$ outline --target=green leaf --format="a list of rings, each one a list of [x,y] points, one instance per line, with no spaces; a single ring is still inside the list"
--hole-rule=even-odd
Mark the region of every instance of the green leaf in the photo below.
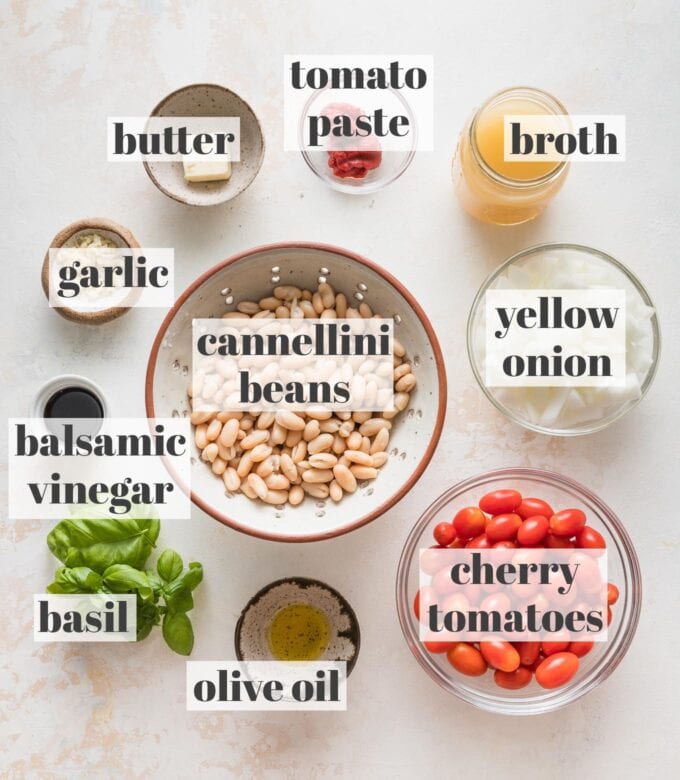
[[[182,572],[184,565],[182,559],[178,553],[171,549],[166,549],[161,555],[157,563],[157,570],[162,579],[169,582],[178,577]]]
[[[175,579],[164,587],[164,592],[166,596],[171,598],[180,591],[185,589],[190,591],[194,590],[203,579],[203,569],[202,564],[195,562],[190,562],[187,569],[185,569]]]
[[[179,612],[189,612],[194,608],[194,604],[192,595],[190,591],[185,588],[170,596],[165,596],[166,605],[170,611]]]
[[[163,620],[162,630],[164,638],[169,647],[175,652],[181,655],[190,655],[193,648],[194,640],[193,628],[190,620],[186,614],[182,612],[167,612]]]
[[[101,574],[113,564],[126,564],[141,570],[154,547],[160,531],[160,520],[151,518],[113,518],[107,517],[85,518],[72,517],[59,522],[47,537],[47,544],[52,553],[68,567],[86,566]]]
[[[114,564],[106,569],[103,576],[103,583],[114,593],[120,593],[137,592],[144,602],[152,600],[154,595],[153,588],[145,572],[139,570],[125,564]]]
[[[88,567],[77,567],[73,568],[61,567],[56,571],[54,582],[47,586],[47,592],[54,593],[95,593],[99,591],[102,585],[102,580],[101,576]]]
[[[155,625],[160,622],[160,608],[152,603],[142,603],[138,598],[137,611],[137,641],[141,641],[149,635]]]

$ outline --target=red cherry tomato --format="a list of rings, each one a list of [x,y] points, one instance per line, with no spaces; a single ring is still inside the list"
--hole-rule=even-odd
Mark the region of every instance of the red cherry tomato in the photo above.
[[[492,545],[493,548],[508,549],[514,549],[518,546],[513,541],[507,540],[503,540],[498,542],[497,542]]]
[[[514,672],[520,665],[520,657],[518,652],[509,642],[500,640],[492,640],[494,641],[480,642],[480,650],[486,662],[495,669],[507,672]]]
[[[619,590],[617,586],[610,582],[607,585],[607,604],[611,605],[615,604],[618,600],[619,596]]]
[[[542,542],[548,533],[549,527],[548,519],[542,515],[535,515],[524,520],[517,533],[517,540],[522,546],[532,547]]]
[[[522,521],[520,517],[512,512],[507,514],[499,514],[492,517],[487,524],[485,531],[488,538],[491,542],[506,541],[514,540],[521,525]]]
[[[455,538],[447,547],[453,549],[457,549],[464,548],[465,546],[465,541],[459,538]]]
[[[487,669],[487,664],[479,650],[469,644],[460,642],[455,644],[452,648],[447,651],[447,659],[452,666],[458,671],[463,674],[471,676],[479,676],[484,674]]]
[[[466,548],[481,549],[487,549],[491,547],[491,544],[485,533],[483,533],[469,541],[465,546]]]
[[[436,594],[432,588],[428,586],[425,586],[416,593],[414,600],[414,613],[417,619],[423,622],[427,623],[428,617],[427,611],[430,605],[437,603],[437,598]]]
[[[544,656],[548,657],[555,654],[568,650],[570,642],[568,641],[551,641],[545,642],[545,641],[541,643],[541,648]]]
[[[456,537],[456,530],[451,523],[443,522],[437,525],[434,529],[433,536],[438,545],[445,547],[449,545]]]
[[[524,498],[518,507],[513,511],[525,520],[531,517],[542,516],[548,519],[554,514],[552,507],[546,502],[538,498]]]
[[[424,645],[429,652],[435,654],[440,654],[448,652],[456,643],[449,641],[442,641],[434,637],[423,642]]]
[[[584,656],[588,654],[592,649],[595,643],[591,641],[589,642],[572,642],[569,644],[568,651],[574,654],[579,658]]]
[[[586,517],[584,512],[578,509],[565,509],[554,514],[550,519],[550,530],[552,534],[560,537],[570,537],[576,535],[585,525],[586,521]]]
[[[580,548],[591,549],[606,549],[606,544],[605,540],[600,533],[590,526],[585,526],[576,534],[576,546]]]
[[[486,513],[493,515],[504,514],[513,512],[522,503],[522,496],[517,490],[497,490],[484,495],[479,502],[479,508]]]
[[[608,627],[611,623],[613,618],[613,613],[611,609],[608,605],[607,610],[607,623]]]
[[[574,677],[579,667],[579,659],[574,653],[568,652],[560,652],[545,658],[541,663],[536,670],[536,679],[540,686],[547,689],[557,688],[565,684]]]
[[[481,510],[476,507],[466,507],[457,512],[453,521],[454,530],[461,539],[471,539],[483,533],[487,520],[486,516]]]
[[[564,537],[556,536],[549,532],[545,538],[545,546],[550,549],[567,548],[574,548],[574,543],[568,539]]]
[[[531,666],[536,661],[539,656],[541,644],[540,642],[519,642],[514,645],[518,651],[520,658],[520,664],[527,667]]]
[[[512,672],[506,672],[499,670],[494,671],[494,681],[500,687],[511,690],[517,690],[525,687],[531,682],[533,675],[531,671],[527,668],[521,666]]]

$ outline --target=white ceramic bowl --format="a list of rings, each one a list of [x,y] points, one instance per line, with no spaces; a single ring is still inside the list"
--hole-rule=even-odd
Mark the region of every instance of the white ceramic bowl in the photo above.
[[[436,447],[443,425],[446,403],[446,379],[442,354],[432,327],[425,313],[407,289],[387,271],[358,255],[338,247],[308,243],[282,243],[253,248],[221,262],[196,279],[179,298],[162,323],[151,350],[146,377],[146,409],[149,417],[189,416],[188,391],[191,369],[191,331],[193,318],[219,317],[242,299],[257,300],[268,295],[277,284],[294,284],[304,288],[315,289],[322,277],[351,300],[366,300],[376,313],[395,318],[395,334],[407,350],[419,383],[411,396],[411,407],[395,418],[389,448],[390,458],[376,479],[336,503],[307,498],[298,506],[271,507],[251,500],[241,494],[227,496],[223,483],[200,458],[192,440],[191,498],[195,504],[219,521],[254,536],[281,541],[310,541],[338,536],[370,522],[391,507],[408,492],[424,471]]]

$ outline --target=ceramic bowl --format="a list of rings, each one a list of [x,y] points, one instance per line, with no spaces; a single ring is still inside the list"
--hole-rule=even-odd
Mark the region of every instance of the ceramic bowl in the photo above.
[[[260,169],[264,156],[265,143],[260,122],[249,104],[238,95],[227,88],[214,84],[194,84],[180,88],[164,97],[152,111],[151,116],[193,116],[240,117],[240,162],[233,162],[231,178],[225,181],[193,183],[185,181],[182,161],[144,161],[144,168],[155,185],[166,195],[179,202],[194,206],[213,206],[230,200],[244,191],[252,182]]]
[[[424,311],[406,287],[387,271],[359,255],[338,247],[311,243],[282,243],[250,249],[223,261],[199,277],[179,297],[162,324],[152,346],[146,377],[146,406],[148,417],[188,416],[190,412],[188,395],[191,370],[192,319],[220,316],[242,300],[258,300],[271,294],[277,284],[292,284],[313,290],[323,278],[354,302],[365,300],[378,314],[395,319],[395,335],[404,346],[419,381],[411,397],[410,407],[393,420],[389,449],[390,458],[374,481],[364,484],[337,504],[308,497],[299,505],[276,508],[252,501],[242,494],[226,494],[224,484],[200,458],[192,438],[193,457],[191,495],[195,504],[219,521],[254,536],[281,541],[310,541],[334,537],[362,526],[388,510],[408,492],[423,473],[438,443],[445,415],[446,381],[443,357],[433,329]]]
[[[71,246],[78,236],[93,233],[98,233],[114,242],[120,247],[138,248],[140,245],[134,236],[128,229],[113,221],[105,218],[86,218],[73,223],[65,227],[54,237],[45,255],[41,272],[41,282],[45,295],[49,301],[50,284],[49,249],[53,249]],[[82,311],[67,307],[53,307],[53,310],[66,319],[85,324],[102,324],[118,318],[129,310],[130,306],[116,306],[93,310]],[[138,296],[139,291],[131,291],[130,300]]]
[[[360,645],[360,633],[358,621],[354,610],[340,593],[323,582],[306,578],[296,577],[278,580],[267,585],[251,598],[241,613],[235,629],[235,652],[239,660],[261,661],[276,660],[272,654],[267,637],[270,625],[278,612],[288,606],[301,604],[309,606],[321,612],[328,619],[329,639],[325,653],[317,660],[336,661],[347,661],[347,674],[352,671],[357,661]]]

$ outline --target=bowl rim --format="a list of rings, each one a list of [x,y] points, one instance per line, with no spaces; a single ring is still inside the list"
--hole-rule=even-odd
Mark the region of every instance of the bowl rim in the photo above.
[[[581,698],[607,679],[623,660],[636,634],[642,607],[643,592],[641,567],[635,546],[625,526],[611,507],[589,488],[570,477],[545,469],[518,466],[485,471],[462,480],[449,487],[427,506],[409,532],[401,553],[395,579],[396,608],[402,635],[410,651],[431,680],[444,690],[478,709],[496,714],[525,716],[543,714],[555,711]],[[475,487],[482,488],[494,480],[517,479],[536,479],[552,483],[560,488],[573,490],[597,507],[611,525],[607,531],[626,554],[621,553],[626,587],[624,594],[622,615],[627,619],[621,622],[615,634],[606,643],[611,645],[575,690],[554,689],[555,699],[542,704],[538,701],[529,705],[520,701],[506,705],[493,706],[491,698],[471,695],[449,679],[444,680],[442,674],[436,677],[431,674],[426,657],[419,640],[414,640],[409,621],[411,609],[408,593],[409,570],[419,546],[419,540],[432,515],[443,507],[455,495]],[[616,647],[613,642],[621,632],[621,639]]]
[[[531,245],[514,253],[507,258],[484,279],[475,296],[469,311],[466,329],[466,344],[469,364],[478,385],[486,397],[501,414],[512,422],[528,430],[545,435],[563,437],[579,436],[597,433],[605,429],[625,416],[639,405],[646,395],[657,373],[661,350],[661,335],[658,309],[654,303],[646,288],[635,273],[619,260],[602,250],[582,244],[567,242],[544,242]],[[625,276],[635,288],[645,304],[654,310],[654,314],[651,319],[653,336],[653,360],[642,385],[640,395],[632,404],[623,406],[614,413],[586,427],[573,427],[566,429],[553,429],[533,423],[525,419],[497,400],[485,383],[482,375],[483,366],[479,365],[473,346],[475,336],[473,332],[477,313],[491,284],[514,263],[530,255],[553,250],[569,250],[597,257],[611,265]]]
[[[406,287],[387,270],[359,254],[338,246],[317,242],[285,241],[261,245],[239,252],[216,264],[198,276],[177,299],[164,318],[155,337],[150,351],[145,378],[145,406],[148,419],[153,419],[155,415],[153,396],[154,376],[159,350],[168,328],[184,302],[206,281],[223,269],[255,255],[276,250],[316,250],[337,254],[365,266],[382,277],[399,292],[413,310],[424,328],[433,351],[437,376],[438,404],[433,433],[421,459],[406,481],[380,505],[340,529],[290,536],[286,534],[256,530],[215,509],[194,492],[190,491],[191,502],[219,522],[243,533],[267,540],[292,543],[318,541],[339,537],[369,523],[390,509],[408,493],[424,473],[435,451],[441,436],[446,412],[447,396],[447,383],[444,359],[434,328],[423,309]]]
[[[170,191],[161,184],[150,168],[147,161],[143,159],[143,165],[147,174],[156,187],[164,194],[177,202],[197,208],[215,206],[228,202],[244,192],[250,186],[257,176],[262,166],[265,154],[266,143],[261,121],[251,105],[241,95],[229,88],[213,82],[197,82],[182,86],[165,95],[154,107],[148,117],[160,116],[159,112],[169,100],[177,95],[190,89],[206,87],[213,88],[226,92],[238,99],[253,115],[258,129],[261,142],[261,151],[251,177],[239,191],[233,193],[223,200],[208,204],[193,203]]]

